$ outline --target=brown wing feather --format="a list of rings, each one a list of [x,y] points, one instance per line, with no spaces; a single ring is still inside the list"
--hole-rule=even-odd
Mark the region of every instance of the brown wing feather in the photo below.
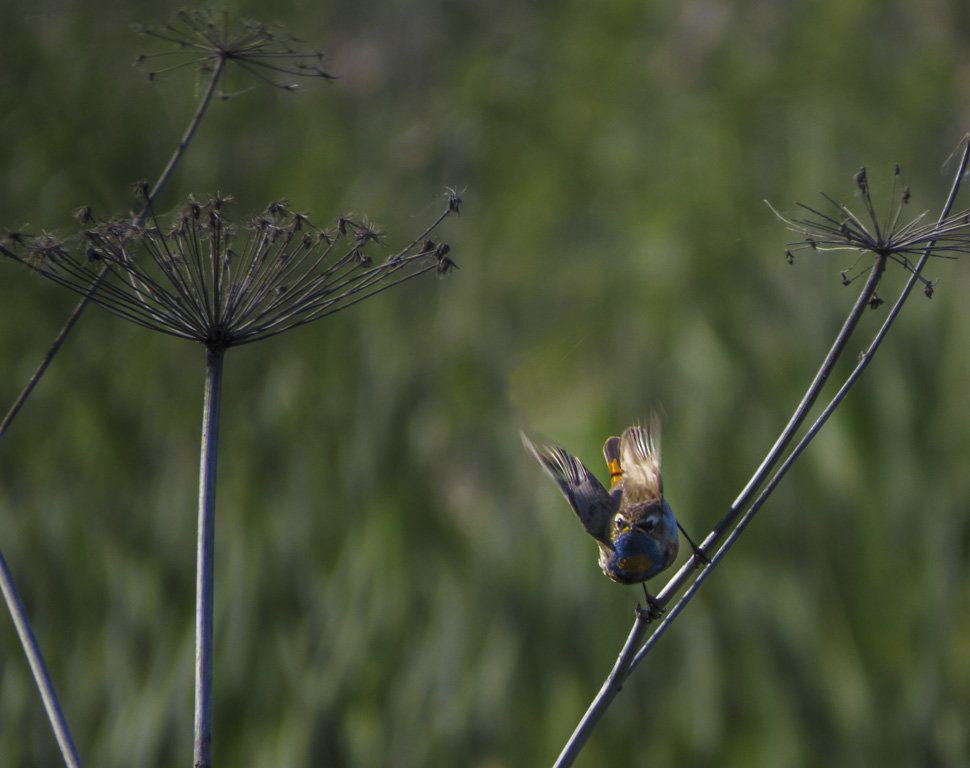
[[[611,548],[609,537],[609,526],[618,506],[618,499],[611,496],[595,476],[576,458],[557,446],[537,446],[523,432],[522,437],[524,446],[537,460],[549,476],[553,478],[588,533],[596,539]]]
[[[634,426],[627,429],[623,434],[620,441],[620,459],[623,475],[623,505],[651,503],[662,499],[663,492],[660,463],[660,432],[659,421],[654,417],[648,427]]]

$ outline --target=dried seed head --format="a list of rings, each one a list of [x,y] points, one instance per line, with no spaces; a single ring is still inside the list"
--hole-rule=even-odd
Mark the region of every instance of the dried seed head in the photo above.
[[[443,257],[438,260],[436,268],[438,276],[443,276],[452,269],[458,269],[457,264],[451,258]]]
[[[448,196],[448,207],[449,211],[454,213],[459,216],[462,203],[462,200],[459,193],[453,188],[446,188],[446,193]]]
[[[137,65],[144,67],[159,63],[159,67],[148,72],[149,79],[154,80],[157,76],[187,67],[208,72],[215,71],[217,67],[231,63],[273,86],[286,91],[298,90],[297,84],[290,81],[277,81],[277,76],[333,78],[323,67],[323,54],[318,51],[304,51],[294,47],[298,40],[281,28],[272,29],[261,22],[245,20],[231,23],[228,12],[208,9],[180,10],[170,23],[160,28],[136,27],[136,32],[163,42],[168,49],[156,53],[139,55]]]
[[[373,225],[342,216],[330,233],[315,227],[305,214],[291,213],[283,202],[275,202],[247,222],[236,224],[230,215],[231,196],[216,194],[203,203],[191,198],[178,210],[171,226],[164,230],[152,214],[146,222],[113,220],[92,225],[71,243],[48,235],[7,234],[2,252],[77,293],[88,294],[95,279],[101,281],[91,299],[117,315],[142,326],[212,346],[232,346],[262,339],[327,316],[434,269],[440,275],[455,265],[447,256],[449,246],[441,244],[423,250],[418,247],[453,212],[450,206],[404,248],[377,264],[366,249],[380,246],[383,235]]]
[[[920,259],[928,249],[931,255],[941,258],[955,258],[970,252],[970,212],[964,211],[927,224],[925,212],[908,221],[903,220],[901,208],[910,201],[910,188],[905,186],[900,194],[895,193],[895,186],[901,174],[898,164],[893,171],[893,204],[885,220],[880,219],[873,204],[865,167],[854,176],[855,184],[860,191],[865,211],[864,215],[859,215],[827,195],[822,196],[833,208],[832,214],[800,203],[800,207],[809,213],[809,217],[788,219],[772,209],[791,231],[796,233],[803,239],[789,244],[790,249],[786,255],[801,248],[810,248],[817,252],[837,251],[866,252],[894,261],[910,271],[914,268],[914,259]],[[843,283],[848,284],[847,272],[842,272]],[[919,277],[926,284],[926,278]]]

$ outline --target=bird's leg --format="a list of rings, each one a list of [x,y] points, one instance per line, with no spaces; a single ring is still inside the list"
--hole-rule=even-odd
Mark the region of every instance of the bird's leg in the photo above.
[[[645,583],[641,582],[647,605],[646,609],[642,609],[637,604],[637,614],[646,614],[647,620],[655,620],[664,614],[664,609],[657,599],[650,594],[647,589]]]
[[[710,564],[710,560],[703,551],[691,538],[678,520],[677,525],[681,532],[687,540],[692,549],[693,555],[697,561],[706,564]]]

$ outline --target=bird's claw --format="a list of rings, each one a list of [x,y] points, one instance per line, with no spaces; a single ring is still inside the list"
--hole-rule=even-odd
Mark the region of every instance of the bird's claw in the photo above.
[[[700,547],[696,545],[693,545],[693,556],[696,561],[704,565],[709,565],[711,562],[710,558],[706,555]]]
[[[644,588],[644,592],[647,604],[647,608],[643,608],[639,602],[636,603],[636,615],[650,621],[658,620],[664,614],[665,610],[658,600],[654,597]]]

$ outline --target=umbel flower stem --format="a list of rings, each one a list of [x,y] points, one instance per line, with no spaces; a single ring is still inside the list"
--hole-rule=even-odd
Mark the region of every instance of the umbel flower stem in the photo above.
[[[178,145],[150,191],[146,190],[140,212],[131,218],[135,229],[142,227],[155,202],[183,157],[208,108],[229,60],[283,90],[295,90],[296,85],[272,83],[262,70],[299,77],[331,77],[321,68],[322,53],[304,54],[279,41],[266,27],[251,22],[242,33],[231,30],[226,12],[218,22],[211,12],[179,12],[180,27],[169,26],[163,35],[146,29],[146,33],[175,44],[175,56],[181,51],[192,51],[191,62],[210,73],[208,85]],[[200,668],[204,674],[196,690],[205,694],[204,706],[197,707],[203,716],[197,719],[197,744],[204,743],[205,765],[209,764],[211,724],[211,670],[212,584],[211,530],[214,505],[216,445],[223,350],[219,348],[217,365],[210,363],[207,379],[205,417],[213,436],[210,449],[206,448],[207,430],[203,430],[203,466],[211,466],[211,474],[202,487],[208,488],[209,500],[203,505],[200,498],[200,543],[202,520],[207,519],[210,533],[204,539],[209,542],[209,556],[200,558],[209,569],[205,579],[200,567],[199,592],[200,616],[208,615],[208,630],[200,635],[201,658]],[[38,644],[6,561],[0,552],[0,587],[26,654],[65,763],[70,768],[81,768],[80,760]],[[49,348],[38,366],[0,422],[0,440],[34,390],[60,348],[112,270],[106,261],[80,292],[82,297]],[[0,241],[0,254],[17,257]],[[443,271],[444,256],[438,265]]]
[[[8,428],[38,383],[56,354],[76,323],[80,318],[90,301],[91,295],[97,288],[105,275],[104,270],[92,283],[91,288],[75,308],[55,338],[38,366],[18,396],[8,410],[0,424],[0,439],[2,439]]]
[[[876,252],[866,282],[823,362],[784,430],[733,504],[700,545],[705,554],[720,546],[652,633],[648,633],[652,621],[646,611],[638,611],[633,625],[614,665],[602,686],[574,730],[554,764],[555,768],[565,768],[573,764],[596,725],[630,676],[713,572],[791,467],[841,402],[869,364],[917,281],[921,281],[921,271],[934,252],[935,240],[928,239],[915,265],[905,264],[911,274],[888,315],[852,371],[846,378],[814,424],[778,466],[819,395],[858,324],[866,307],[870,306],[889,259],[897,260],[891,252]],[[961,160],[939,219],[942,227],[948,219],[970,159],[970,137],[965,137]],[[656,597],[665,606],[701,565],[693,556],[668,582]]]
[[[201,436],[197,538],[196,643],[194,737],[194,766],[204,768],[211,765],[213,665],[213,577],[217,452],[224,354],[228,347],[267,339],[328,316],[429,272],[443,275],[455,267],[448,244],[429,239],[448,216],[460,214],[461,201],[455,190],[449,190],[444,211],[401,249],[389,253],[382,243],[384,235],[371,225],[342,217],[330,229],[315,228],[306,215],[290,211],[283,202],[273,202],[253,218],[238,221],[228,214],[232,199],[218,194],[202,204],[190,198],[176,214],[172,225],[163,228],[153,211],[145,224],[114,221],[95,223],[79,238],[63,242],[46,235],[34,237],[19,236],[14,246],[2,246],[3,253],[65,287],[82,294],[88,291],[92,274],[104,272],[104,281],[90,300],[129,322],[203,345],[208,355]],[[381,261],[372,256],[371,251],[387,254]]]
[[[136,219],[136,224],[143,223],[158,196],[171,176],[185,152],[205,114],[225,68],[226,60],[221,57],[217,62],[211,76],[206,90],[177,147],[154,185],[148,194],[146,201]]]
[[[785,429],[738,498],[700,546],[708,552],[728,531],[732,522],[744,508],[782,454],[806,417],[873,295],[884,270],[885,257],[878,257],[862,290],[824,361]],[[664,617],[663,621],[645,646],[641,646],[647,636],[651,622],[645,612],[638,612],[632,629],[613,669],[574,732],[556,763],[556,768],[570,766],[588,738],[593,728],[621,689],[623,683],[648,650],[685,606],[687,601],[681,599]],[[657,601],[665,604],[696,567],[693,559],[684,565],[658,594]],[[710,572],[711,568],[706,568],[690,587],[692,595]],[[712,565],[723,557],[726,549],[722,548],[712,560]]]
[[[4,558],[0,553],[0,590],[9,609],[17,632],[25,651],[32,672],[66,766],[70,768],[81,768],[81,762],[38,644],[33,632],[25,609],[17,591],[12,575]]]
[[[223,367],[225,349],[219,345],[206,348],[206,367],[200,455],[197,548],[195,690],[194,768],[207,768],[211,765],[213,634],[213,589],[216,482]]]
[[[8,567],[0,551],[0,574],[4,599],[16,627],[66,765],[79,768],[81,764],[77,751],[36,638]],[[38,366],[0,422],[0,435],[1,439],[43,376],[58,351],[89,304],[92,296],[102,284],[109,268],[106,263],[92,281],[89,289],[81,299],[55,338]],[[136,218],[137,224],[142,222],[183,156],[188,145],[204,115],[223,71],[224,61],[220,60],[212,74],[208,87],[178,146],[148,195],[144,205]]]

